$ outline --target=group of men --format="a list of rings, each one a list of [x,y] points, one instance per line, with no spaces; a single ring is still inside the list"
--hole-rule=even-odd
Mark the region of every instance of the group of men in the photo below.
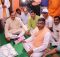
[[[58,21],[58,19],[60,20],[60,12],[59,11],[60,11],[60,7],[59,7],[60,3],[59,3],[59,0],[45,0],[45,1],[44,0],[41,0],[40,5],[41,6],[41,16],[40,17],[44,17],[46,19],[46,24],[47,26],[53,33],[52,33],[52,46],[55,46],[56,48],[53,49],[51,50],[50,48],[49,51],[47,50],[48,52],[46,52],[43,57],[46,57],[47,55],[53,55],[51,57],[59,57],[57,54],[58,52],[60,52],[60,21]],[[45,8],[46,12],[44,13],[44,8]],[[47,11],[46,8],[49,10]],[[49,12],[47,13],[47,12]],[[49,25],[49,24],[51,24]],[[52,25],[52,24],[54,24]],[[51,28],[53,28],[51,29]],[[53,39],[55,39],[53,40]],[[49,16],[48,15],[49,15]],[[48,16],[48,17],[47,16]],[[49,20],[49,21],[48,21]],[[49,57],[49,56],[48,57]]]
[[[48,15],[48,9],[46,8],[43,9],[42,12],[41,16],[37,16],[35,12],[33,11],[32,11],[29,13],[27,9],[28,8],[24,8],[24,10],[25,11],[21,12],[20,9],[16,9],[16,12],[12,11],[10,14],[10,19],[9,17],[6,21],[5,28],[5,36],[7,41],[11,41],[11,39],[17,39],[15,38],[19,39],[19,37],[25,35],[23,34],[29,35],[31,36],[27,39],[25,39],[21,41],[23,44],[24,49],[26,50],[30,57],[39,57],[43,56],[44,53],[44,57],[46,55],[47,57],[45,50],[46,52],[46,50],[49,46],[50,42],[52,45],[52,46],[56,46],[59,45],[60,40],[59,36],[60,32],[60,17],[58,16],[52,17]]]
[[[24,9],[22,13],[21,10],[18,8],[17,7],[16,12],[12,11],[10,12],[10,16],[6,21],[4,29],[5,27],[4,31],[5,29],[5,36],[7,41],[11,41],[12,39],[16,39],[14,40],[19,39],[20,39],[20,36],[29,35],[31,36],[27,39],[23,39],[21,42],[23,43],[23,46],[26,51],[30,57],[45,57],[50,54],[53,54],[59,51],[60,51],[60,16],[58,15],[54,16],[54,17],[50,15],[49,14],[49,9],[48,11],[47,7],[42,7],[42,11],[40,16],[36,15],[36,14],[32,9],[29,13],[27,7],[22,8]],[[53,47],[54,46],[56,46],[58,47],[52,50],[47,51],[47,50],[50,46],[51,43]],[[39,4],[39,2],[34,2],[33,5],[35,5]],[[38,1],[42,2],[40,0]],[[38,4],[35,4],[36,3]]]

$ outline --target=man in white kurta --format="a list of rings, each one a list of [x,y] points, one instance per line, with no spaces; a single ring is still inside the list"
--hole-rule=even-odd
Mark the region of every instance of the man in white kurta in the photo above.
[[[24,41],[23,40],[23,45],[25,49],[28,53],[30,56],[31,57],[41,57],[43,54],[45,50],[48,46],[49,42],[50,44],[51,34],[48,28],[45,27],[45,20],[46,19],[42,18],[38,20],[37,26],[33,32],[32,36]]]
[[[45,8],[42,10],[42,14],[43,15],[39,16],[45,18],[45,25],[50,29],[52,29],[53,21],[53,17],[49,16],[48,14],[48,10],[49,9]]]
[[[26,32],[26,27],[25,26],[20,19],[21,18],[15,17],[15,12],[11,12],[11,14],[10,19],[9,17],[6,21],[5,28],[5,36],[7,40],[13,39],[19,37],[16,35],[20,35],[21,31],[23,35],[25,30]]]
[[[27,8],[24,8],[24,12],[21,13],[21,19],[23,23],[27,26],[28,24],[28,20],[30,16],[29,12],[28,12]]]
[[[53,45],[57,45],[60,39],[60,17],[59,16],[55,16],[54,19],[53,27],[53,31],[52,35],[54,40],[53,43]]]

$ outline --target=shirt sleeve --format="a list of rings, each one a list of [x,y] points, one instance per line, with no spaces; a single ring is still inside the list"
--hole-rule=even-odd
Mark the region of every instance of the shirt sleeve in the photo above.
[[[49,20],[49,27],[52,27],[53,25],[53,21],[51,17],[50,19],[52,20]]]
[[[24,41],[28,42],[31,42],[33,39],[32,35],[31,37],[30,37]]]
[[[27,31],[28,30],[26,26],[25,26],[20,18],[19,19],[20,24],[25,31]]]
[[[38,52],[43,51],[47,48],[50,42],[51,36],[50,32],[49,32],[44,36],[44,40],[41,46],[32,50],[35,52]]]
[[[5,28],[5,37],[9,37],[9,30],[8,32],[9,28],[9,23],[10,22],[6,21]]]

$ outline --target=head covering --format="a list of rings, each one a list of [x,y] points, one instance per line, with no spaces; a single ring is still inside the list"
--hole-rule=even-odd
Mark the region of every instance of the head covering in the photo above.
[[[46,8],[45,7],[42,11],[42,13],[48,13],[48,9]]]

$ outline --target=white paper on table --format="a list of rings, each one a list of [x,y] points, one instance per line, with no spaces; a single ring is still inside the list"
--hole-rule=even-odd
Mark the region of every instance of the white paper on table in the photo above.
[[[1,53],[0,54],[3,54],[4,56],[5,57],[14,57],[18,55],[18,54],[15,50],[10,43],[5,45],[4,45],[0,47],[0,51]]]

